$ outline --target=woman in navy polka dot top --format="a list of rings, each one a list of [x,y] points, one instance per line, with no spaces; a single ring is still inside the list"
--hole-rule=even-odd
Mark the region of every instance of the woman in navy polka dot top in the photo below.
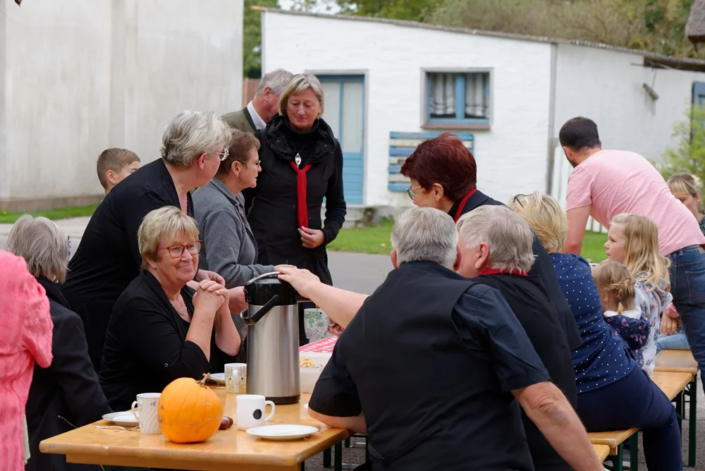
[[[638,368],[624,341],[604,320],[599,296],[588,263],[579,255],[562,253],[567,231],[567,221],[565,215],[555,199],[537,192],[529,195],[517,195],[509,205],[528,222],[550,255],[559,284],[570,306],[579,329],[583,344],[572,353],[572,357],[578,395],[577,412],[589,432],[620,430],[636,427],[643,429],[644,451],[648,469],[682,469],[680,434],[674,409],[669,400],[642,369]]]

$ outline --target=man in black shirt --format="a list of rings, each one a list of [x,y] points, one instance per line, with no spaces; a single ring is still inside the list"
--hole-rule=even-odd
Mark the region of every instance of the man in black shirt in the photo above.
[[[472,468],[486,470],[534,470],[520,419],[519,403],[552,444],[575,469],[602,470],[601,465],[577,416],[563,394],[554,386],[524,331],[501,294],[494,289],[473,282],[453,272],[460,261],[457,252],[458,235],[452,220],[448,215],[431,208],[415,208],[404,214],[396,224],[392,236],[392,260],[395,268],[373,295],[368,298],[342,335],[314,390],[309,406],[311,416],[331,426],[368,433],[374,469],[413,471],[435,469],[450,471]]]
[[[481,284],[493,287],[501,292],[519,321],[549,374],[552,381],[564,394],[575,409],[577,399],[575,379],[570,350],[560,324],[558,315],[548,295],[540,276],[530,273],[535,257],[532,250],[533,234],[528,224],[519,216],[505,206],[482,206],[462,216],[458,221],[460,262],[457,272]],[[537,470],[554,471],[568,471],[572,469],[554,450],[540,431],[526,414],[521,414],[534,465]]]

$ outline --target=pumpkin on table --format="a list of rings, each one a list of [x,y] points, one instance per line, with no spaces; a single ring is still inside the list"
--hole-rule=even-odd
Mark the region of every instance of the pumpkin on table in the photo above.
[[[179,378],[170,383],[163,391],[159,400],[158,411],[158,418],[162,432],[168,439],[176,443],[192,443],[203,442],[212,436],[220,426],[223,413],[223,406],[221,401],[215,393],[205,385],[206,378],[199,382],[191,378]]]

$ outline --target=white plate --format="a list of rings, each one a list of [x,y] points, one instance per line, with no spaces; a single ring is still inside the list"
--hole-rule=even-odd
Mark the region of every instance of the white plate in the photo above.
[[[108,420],[116,424],[124,426],[135,426],[140,425],[138,421],[130,411],[124,411],[122,412],[116,412],[103,415],[102,418]]]
[[[225,373],[217,373],[213,374],[210,374],[210,380],[218,384],[225,384]]]
[[[302,425],[271,425],[265,426],[251,428],[246,431],[249,434],[263,439],[279,441],[294,440],[307,437],[314,433],[318,433],[319,429],[315,427]]]

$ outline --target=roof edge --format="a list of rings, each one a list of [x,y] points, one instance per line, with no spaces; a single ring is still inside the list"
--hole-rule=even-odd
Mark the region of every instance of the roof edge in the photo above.
[[[559,44],[593,48],[637,55],[649,60],[644,61],[644,66],[657,66],[662,65],[674,69],[681,69],[680,64],[686,65],[682,70],[695,70],[705,72],[705,60],[701,59],[675,57],[644,50],[639,50],[581,40],[570,40],[561,38],[537,36],[448,26],[405,20],[338,14],[292,11],[269,7],[254,6],[250,8],[265,13],[271,13],[350,21],[356,21],[378,23],[390,25],[464,34],[514,40],[552,44]]]

